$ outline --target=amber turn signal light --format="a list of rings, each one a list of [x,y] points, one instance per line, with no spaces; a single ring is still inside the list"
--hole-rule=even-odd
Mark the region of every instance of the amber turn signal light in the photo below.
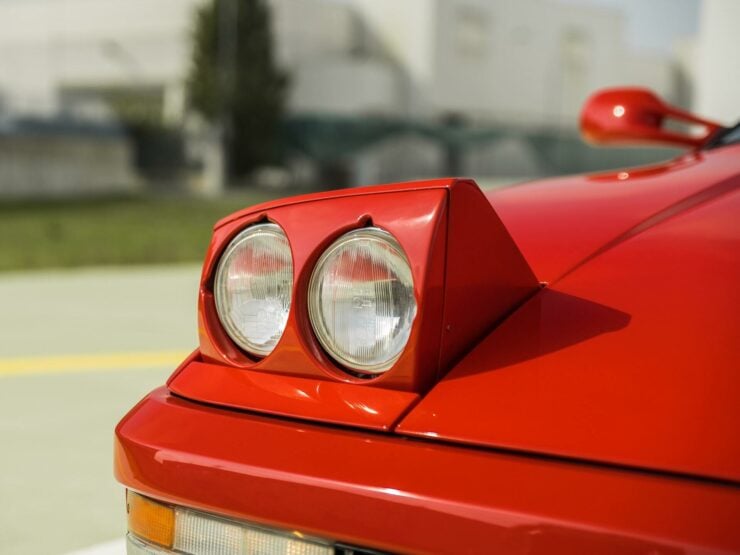
[[[174,543],[175,519],[175,510],[171,507],[156,502],[131,491],[127,491],[127,507],[128,529],[130,533],[147,542],[171,549]]]

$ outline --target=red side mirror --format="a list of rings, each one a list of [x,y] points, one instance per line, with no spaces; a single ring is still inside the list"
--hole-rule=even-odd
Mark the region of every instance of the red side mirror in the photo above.
[[[631,144],[640,143],[661,144],[671,146],[700,147],[716,131],[723,126],[701,118],[665,103],[650,90],[641,88],[613,88],[599,91],[589,98],[582,109],[580,121],[581,133],[586,141],[596,144]],[[662,129],[667,118],[691,124],[697,124],[704,127],[703,134],[697,135]]]

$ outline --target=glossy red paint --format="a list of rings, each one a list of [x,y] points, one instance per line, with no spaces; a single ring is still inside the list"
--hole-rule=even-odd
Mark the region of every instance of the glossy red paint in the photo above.
[[[162,388],[152,393],[125,417],[118,427],[115,448],[115,476],[132,489],[172,503],[372,548],[415,553],[642,554],[734,553],[740,550],[740,534],[737,527],[740,499],[737,490],[703,482],[463,448],[390,436],[298,423],[205,407],[172,397]]]
[[[536,279],[485,197],[472,182],[449,179],[322,195],[259,206],[217,226],[204,266],[200,291],[199,326],[201,358],[210,365],[195,364],[185,367],[167,384],[182,397],[235,407],[374,428],[389,428],[421,392],[425,391],[498,320],[539,288]],[[310,275],[317,258],[340,234],[371,223],[392,233],[408,256],[414,278],[417,314],[406,349],[391,370],[369,380],[343,372],[322,350],[314,336],[308,319],[306,297]],[[293,301],[285,332],[272,354],[260,360],[251,358],[236,347],[222,329],[213,303],[212,278],[219,256],[232,238],[248,225],[268,219],[283,227],[292,249],[295,279]],[[300,396],[319,387],[322,393],[320,407]],[[302,378],[304,382],[258,377],[256,371]],[[370,386],[363,389],[366,399],[362,404],[352,386]],[[478,309],[472,312],[467,309],[473,301]],[[367,408],[380,412],[368,417]],[[480,252],[492,253],[481,258]]]
[[[153,391],[122,420],[116,431],[115,476],[128,487],[168,502],[371,548],[405,552],[467,553],[740,553],[740,451],[736,429],[740,418],[740,346],[738,280],[740,273],[740,145],[694,151],[669,163],[608,173],[551,180],[490,192],[488,204],[469,181],[443,180],[313,195],[269,203],[231,215],[217,225],[204,267],[200,295],[200,349],[185,361],[164,388]],[[372,380],[353,379],[333,364],[313,340],[303,301],[310,270],[323,249],[344,232],[371,221],[397,236],[411,263],[420,310],[406,354],[386,377]],[[268,218],[282,226],[290,241],[295,266],[294,303],[286,333],[272,356],[255,361],[234,347],[219,327],[212,304],[211,277],[221,251],[245,225]],[[632,101],[648,119],[665,117],[666,106],[651,107],[644,96],[621,103],[626,118]],[[652,141],[657,124],[638,120],[604,132],[624,136],[638,128]]]
[[[494,331],[424,398],[399,427],[400,432],[468,443],[499,447],[692,474],[740,482],[740,444],[737,440],[740,417],[740,342],[738,280],[740,273],[740,174],[709,187],[702,197],[655,216],[543,291]]]
[[[593,175],[574,176],[544,180],[488,192],[488,198],[540,281],[551,283],[575,266],[599,251],[604,245],[617,241],[648,219],[684,202],[691,197],[701,196],[704,190],[720,182],[737,176],[739,171],[740,144],[713,150],[693,152],[663,164]]]
[[[194,396],[200,401],[236,408],[248,406],[251,410],[283,416],[298,416],[307,419],[379,430],[388,430],[419,397],[416,393],[385,389],[380,392],[372,386],[306,378],[242,369],[236,372],[228,366],[196,361],[188,365],[186,370],[170,382],[169,387],[172,392],[187,398]]]
[[[667,104],[648,89],[640,88],[611,88],[597,92],[588,99],[582,110],[580,122],[582,135],[591,142],[598,144],[644,144],[656,143],[674,146],[701,147],[712,134],[721,128],[720,124],[701,118],[688,112]],[[704,127],[704,133],[698,136],[662,129],[667,118]]]

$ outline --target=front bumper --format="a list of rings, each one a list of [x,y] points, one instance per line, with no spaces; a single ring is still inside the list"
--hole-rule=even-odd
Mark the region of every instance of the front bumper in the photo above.
[[[675,553],[740,552],[740,489],[731,486],[638,472],[461,447],[379,433],[354,431],[209,407],[177,398],[161,387],[145,398],[123,419],[116,430],[115,471],[117,479],[127,487],[163,501],[279,529],[293,530],[338,542],[388,551],[450,553],[498,552],[505,553]]]

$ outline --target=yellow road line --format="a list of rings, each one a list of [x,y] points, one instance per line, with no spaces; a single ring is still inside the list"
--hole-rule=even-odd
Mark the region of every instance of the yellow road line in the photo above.
[[[92,354],[10,358],[0,359],[0,377],[18,375],[67,373],[85,371],[108,371],[113,370],[170,367],[175,368],[185,357],[189,355],[189,351],[157,351],[153,352],[143,352]]]

